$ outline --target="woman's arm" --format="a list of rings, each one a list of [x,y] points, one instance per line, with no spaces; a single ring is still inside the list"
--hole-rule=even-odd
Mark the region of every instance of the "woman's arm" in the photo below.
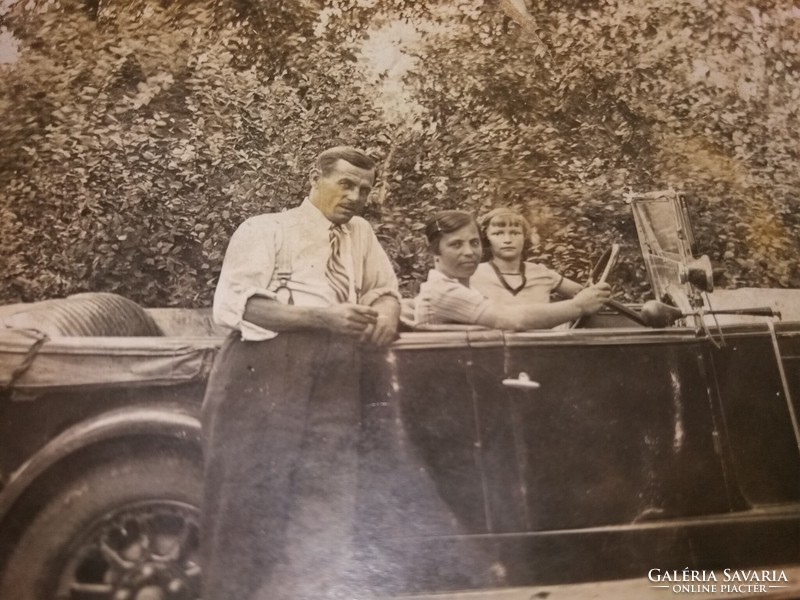
[[[610,287],[607,283],[600,283],[581,290],[572,299],[546,304],[522,304],[514,302],[492,302],[479,316],[476,324],[492,328],[510,330],[548,329],[583,316],[593,314],[600,310],[604,303],[611,298]]]

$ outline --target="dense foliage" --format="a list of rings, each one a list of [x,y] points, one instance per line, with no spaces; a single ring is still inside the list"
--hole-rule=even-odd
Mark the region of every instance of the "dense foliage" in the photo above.
[[[428,0],[2,0],[0,8],[0,302],[28,301],[89,290],[118,292],[147,305],[208,305],[230,233],[247,216],[296,204],[306,194],[308,169],[315,154],[335,142],[365,146],[381,163],[379,184],[368,212],[409,293],[428,268],[421,232],[424,220],[439,207],[482,211],[499,204],[522,206],[536,226],[538,258],[580,280],[591,259],[613,240],[626,245],[616,282],[627,298],[642,298],[647,290],[631,218],[621,194],[675,186],[688,192],[701,248],[719,269],[717,285],[800,287],[800,243],[798,111],[800,104],[800,9],[779,0],[680,0],[666,4],[638,0]]]

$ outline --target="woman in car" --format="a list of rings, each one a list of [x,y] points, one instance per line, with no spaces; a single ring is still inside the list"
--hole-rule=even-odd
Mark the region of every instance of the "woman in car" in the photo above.
[[[469,284],[491,300],[500,301],[516,300],[527,303],[549,303],[551,293],[555,292],[566,298],[572,298],[583,289],[581,285],[540,264],[523,260],[531,247],[529,223],[521,214],[511,208],[497,208],[486,214],[479,222],[484,252],[488,253],[488,261],[480,264]]]
[[[442,211],[427,223],[425,232],[434,261],[434,268],[429,273],[427,281],[422,284],[415,306],[415,320],[417,325],[459,323],[511,330],[544,329],[597,312],[611,296],[609,284],[601,283],[583,289],[567,300],[551,303],[523,303],[516,300],[496,300],[487,298],[469,283],[478,266],[482,252],[482,248],[478,224],[472,215],[461,211]]]

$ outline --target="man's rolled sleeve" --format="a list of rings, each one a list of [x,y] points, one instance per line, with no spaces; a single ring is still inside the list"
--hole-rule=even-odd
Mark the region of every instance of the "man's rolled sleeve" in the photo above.
[[[397,289],[393,289],[389,287],[384,287],[382,288],[378,288],[371,290],[362,296],[359,303],[365,306],[370,306],[381,297],[388,296],[395,298],[400,303],[400,295]]]
[[[275,294],[268,289],[275,263],[274,227],[269,223],[263,222],[263,217],[256,217],[246,221],[236,230],[227,248],[220,277],[214,297],[213,314],[215,322],[224,326],[241,331],[242,339],[252,341],[260,341],[274,338],[278,333],[244,321],[243,317],[248,300],[255,296],[275,299]]]
[[[391,296],[399,302],[400,298],[398,281],[390,260],[371,228],[367,223],[364,242],[362,289],[359,304],[370,306],[378,299],[384,296]]]

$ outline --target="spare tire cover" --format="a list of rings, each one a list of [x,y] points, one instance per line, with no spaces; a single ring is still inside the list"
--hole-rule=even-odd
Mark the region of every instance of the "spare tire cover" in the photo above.
[[[2,320],[7,327],[37,330],[51,337],[76,336],[124,336],[158,336],[162,335],[158,326],[145,310],[135,302],[113,293],[81,293],[66,298],[49,300],[33,303]]]

